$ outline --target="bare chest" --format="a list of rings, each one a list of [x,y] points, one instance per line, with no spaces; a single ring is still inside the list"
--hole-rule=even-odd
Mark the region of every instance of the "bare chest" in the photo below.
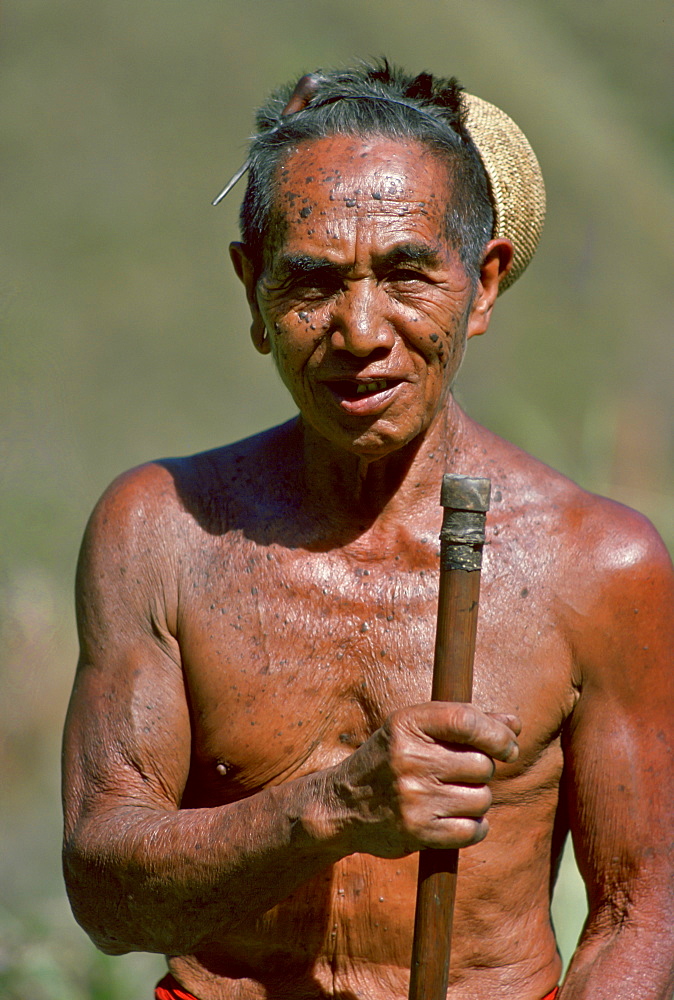
[[[311,554],[242,542],[214,546],[184,584],[179,636],[193,725],[193,759],[186,804],[217,804],[337,763],[367,739],[394,709],[428,700],[430,695],[438,582],[435,546],[424,547],[411,559],[401,555],[360,561],[337,552]],[[520,558],[508,570],[490,553],[484,568],[473,700],[486,711],[516,711],[523,719],[521,770],[534,766],[555,737],[572,702],[570,658],[555,619],[548,593]]]

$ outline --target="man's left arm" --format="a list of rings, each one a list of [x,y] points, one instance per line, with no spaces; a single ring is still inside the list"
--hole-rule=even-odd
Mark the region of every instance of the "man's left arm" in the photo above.
[[[570,824],[577,861],[588,891],[589,915],[558,1000],[671,1000],[674,991],[674,577],[671,561],[655,531],[640,517],[624,510],[611,521],[594,555],[588,600],[570,601],[570,639],[577,655],[579,696],[564,737],[566,791]]]

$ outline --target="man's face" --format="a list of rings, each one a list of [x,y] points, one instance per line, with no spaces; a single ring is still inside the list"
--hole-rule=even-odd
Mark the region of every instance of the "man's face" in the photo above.
[[[462,359],[473,302],[473,289],[456,252],[445,239],[444,224],[449,188],[447,169],[439,158],[422,145],[385,139],[335,136],[302,144],[280,167],[276,203],[278,237],[256,286],[248,290],[253,298],[253,334],[261,350],[271,349],[280,374],[306,422],[335,445],[360,456],[376,458],[402,447],[427,430],[444,403]]]

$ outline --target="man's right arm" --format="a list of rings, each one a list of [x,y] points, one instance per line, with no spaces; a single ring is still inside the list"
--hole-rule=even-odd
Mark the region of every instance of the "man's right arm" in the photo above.
[[[503,722],[464,706],[426,705],[398,712],[359,749],[339,765],[264,790],[237,802],[217,807],[181,809],[180,803],[190,767],[191,727],[177,635],[177,563],[171,551],[181,544],[174,516],[166,514],[169,485],[155,466],[122,477],[104,497],[87,528],[78,571],[78,614],[81,654],[67,720],[64,745],[65,873],[74,913],[99,947],[110,953],[140,950],[183,955],[270,908],[326,866],[355,851],[396,858],[424,846],[468,846],[485,836],[492,757],[509,761],[516,752],[512,730]],[[464,752],[439,745],[449,740],[469,745]]]

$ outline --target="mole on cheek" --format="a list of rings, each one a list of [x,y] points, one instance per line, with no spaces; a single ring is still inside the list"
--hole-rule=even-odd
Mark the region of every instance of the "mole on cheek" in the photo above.
[[[299,213],[300,217],[305,218],[306,218],[311,214],[312,210],[313,209],[309,206],[305,206],[305,207],[301,209]]]
[[[430,336],[430,340],[434,343],[438,341],[439,340],[439,336],[436,334],[431,334]]]

